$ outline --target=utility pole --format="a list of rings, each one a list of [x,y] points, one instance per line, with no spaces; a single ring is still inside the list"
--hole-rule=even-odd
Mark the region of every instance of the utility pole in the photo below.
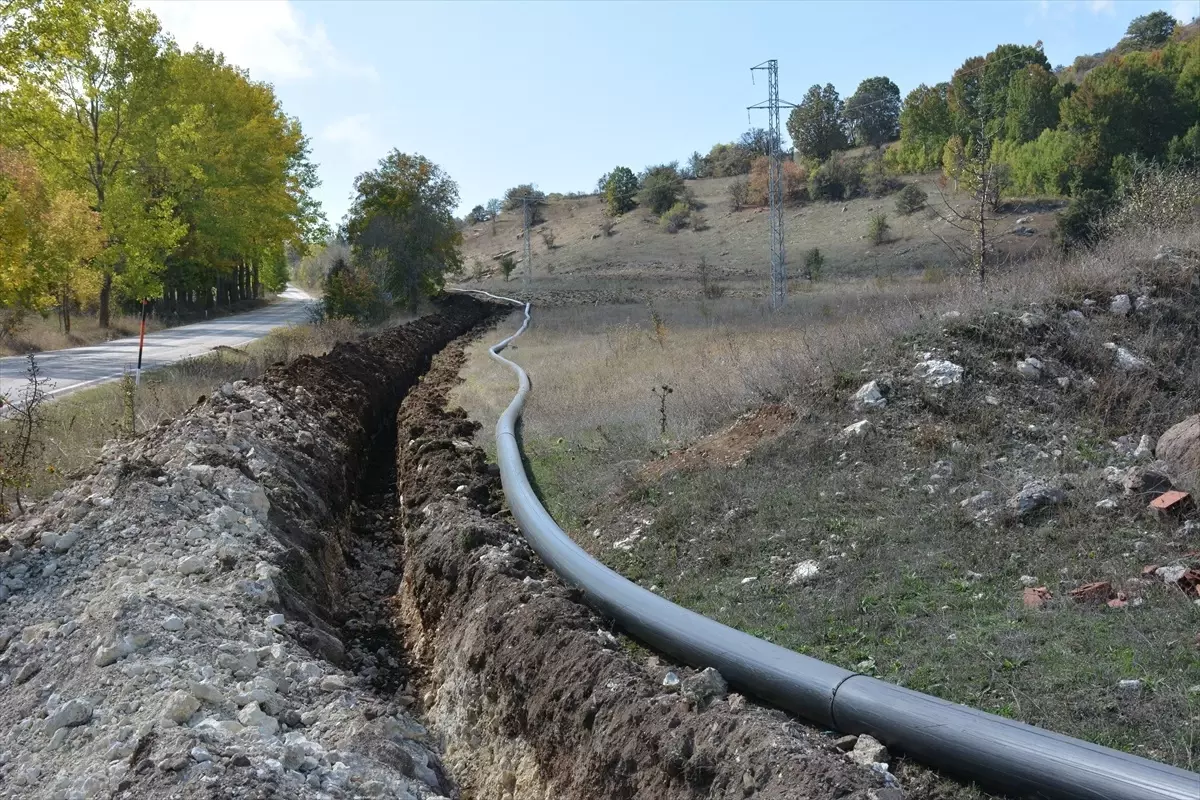
[[[782,153],[780,129],[780,107],[796,108],[795,104],[779,100],[777,60],[771,59],[751,68],[753,81],[754,71],[765,70],[768,75],[768,100],[748,107],[748,111],[760,109],[768,110],[769,184],[771,276],[770,309],[779,310],[786,304],[787,280],[783,222],[782,171]]]

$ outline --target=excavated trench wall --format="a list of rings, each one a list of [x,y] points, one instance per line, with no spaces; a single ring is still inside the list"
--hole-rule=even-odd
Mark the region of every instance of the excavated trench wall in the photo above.
[[[577,592],[562,584],[529,549],[500,508],[500,481],[480,450],[468,444],[478,427],[461,409],[446,410],[447,395],[463,362],[461,344],[439,354],[425,380],[404,399],[398,418],[397,476],[404,531],[404,570],[399,607],[410,657],[420,664],[426,717],[445,739],[444,757],[460,783],[463,798],[638,798],[646,800],[755,797],[820,799],[884,797],[880,775],[850,763],[826,738],[779,712],[751,704],[706,677],[679,670],[684,677],[678,690],[663,687],[664,666],[630,655],[607,623],[583,605]]]
[[[365,587],[349,561],[356,545],[349,522],[373,447],[380,432],[390,434],[400,397],[422,376],[435,352],[494,313],[494,307],[461,297],[441,302],[436,313],[396,329],[270,370],[261,382],[227,384],[183,416],[133,440],[107,445],[93,472],[0,530],[0,798],[334,798],[383,797],[430,800],[458,792],[441,767],[438,745],[409,709],[415,698],[377,689],[370,676],[403,670],[402,655],[379,646],[367,652],[353,634],[377,586]]]

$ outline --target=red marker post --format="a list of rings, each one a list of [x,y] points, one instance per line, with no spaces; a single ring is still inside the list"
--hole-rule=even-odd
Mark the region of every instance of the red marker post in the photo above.
[[[140,326],[139,345],[137,366],[135,376],[135,385],[140,385],[140,375],[142,366],[142,362],[146,324],[148,301],[143,298],[142,303]]]

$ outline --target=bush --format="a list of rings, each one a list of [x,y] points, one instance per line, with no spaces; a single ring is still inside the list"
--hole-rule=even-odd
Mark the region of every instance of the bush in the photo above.
[[[499,261],[500,269],[506,283],[515,269],[516,263],[512,255],[508,254],[502,257]]]
[[[745,206],[748,200],[748,183],[746,179],[738,178],[731,183],[728,188],[728,194],[731,211],[739,211]]]
[[[613,235],[613,230],[615,223],[613,219],[607,217],[602,220],[599,226],[601,231],[605,237],[609,237]]]
[[[869,223],[869,239],[873,245],[879,245],[886,242],[890,228],[885,214],[880,213],[872,216]]]
[[[906,216],[910,215],[922,209],[927,204],[928,194],[916,184],[908,184],[899,194],[896,200],[895,206],[897,213]]]
[[[673,234],[677,232],[681,229],[688,226],[690,220],[691,210],[686,203],[681,202],[677,202],[660,216],[660,226],[669,233]]]
[[[654,214],[661,215],[671,211],[684,192],[684,182],[674,164],[648,167],[642,177],[639,201]]]
[[[808,197],[808,172],[805,167],[790,160],[782,162],[783,201],[796,203],[806,201]],[[753,162],[747,186],[747,202],[756,205],[768,205],[770,159],[762,155]]]
[[[834,201],[851,199],[862,192],[862,172],[860,162],[850,158],[835,156],[822,164],[809,178],[809,195],[814,200],[822,199]]]
[[[698,232],[707,230],[709,227],[706,217],[697,212],[690,215],[690,225],[693,231]]]
[[[638,180],[630,168],[619,166],[604,176],[602,192],[610,215],[617,216],[633,209],[636,205],[635,199],[638,191]]]
[[[904,184],[899,178],[890,172],[881,154],[868,158],[864,171],[864,181],[866,190],[872,197],[883,197],[900,189]]]
[[[804,262],[805,268],[805,275],[809,280],[816,281],[820,279],[822,274],[825,258],[818,248],[813,248],[806,253]]]
[[[504,210],[518,210],[522,208],[523,202],[521,198],[527,196],[535,198],[538,203],[544,202],[546,198],[545,194],[535,189],[532,184],[523,184],[511,188],[505,192],[504,201]]]
[[[323,281],[322,305],[325,319],[348,318],[368,323],[384,319],[388,310],[379,287],[366,270],[351,264],[339,256]]]
[[[541,231],[540,234],[543,241],[548,249],[554,249],[555,245],[556,237],[551,229],[548,228]]]

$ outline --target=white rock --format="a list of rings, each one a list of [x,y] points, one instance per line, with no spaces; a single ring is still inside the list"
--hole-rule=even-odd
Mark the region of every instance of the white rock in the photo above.
[[[266,625],[270,628],[275,629],[279,629],[283,627],[285,623],[285,619],[283,614],[276,613],[269,615],[266,619]]]
[[[173,693],[168,699],[161,713],[162,717],[178,724],[183,724],[199,709],[200,705],[198,700],[188,692],[180,690]]]
[[[207,749],[197,746],[191,749],[189,754],[193,760],[199,763],[208,762],[212,760],[212,756]]]
[[[743,586],[757,581],[758,577],[756,576],[744,577],[740,582]]]
[[[1155,574],[1165,583],[1170,584],[1175,584],[1182,578],[1187,571],[1187,567],[1180,565],[1166,565],[1155,570]]]
[[[817,561],[811,560],[806,560],[798,563],[789,576],[788,581],[788,585],[794,585],[805,582],[819,574],[819,565]]]
[[[1023,575],[1019,578],[1020,585],[1024,587],[1035,587],[1039,583],[1037,576]]]
[[[922,361],[914,367],[914,374],[925,382],[929,387],[942,388],[961,383],[963,379],[964,368],[950,361],[930,358]]]
[[[1138,679],[1123,679],[1118,681],[1118,689],[1125,692],[1135,693],[1140,691],[1142,687],[1142,681]]]
[[[1115,499],[1111,498],[1105,498],[1095,503],[1095,508],[1102,511],[1109,511],[1116,510],[1119,505]]]
[[[665,687],[672,688],[680,686],[681,681],[678,675],[672,671],[668,671],[663,678],[662,685]]]
[[[268,736],[273,735],[278,731],[279,723],[275,718],[262,711],[257,703],[250,703],[241,710],[237,716],[238,722],[247,727],[257,727],[261,733]]]
[[[872,380],[859,388],[852,397],[852,404],[856,409],[873,408],[882,408],[886,406],[887,400],[883,395],[876,380]]]
[[[224,697],[220,689],[214,684],[207,681],[189,681],[189,690],[194,697],[202,701],[218,705],[224,702]]]
[[[1034,357],[1028,357],[1016,363],[1016,368],[1019,374],[1026,379],[1037,380],[1042,377],[1043,364],[1040,360]]]
[[[171,615],[163,620],[162,627],[167,630],[175,632],[183,630],[186,626],[186,623],[184,619],[176,615]]]
[[[177,568],[178,572],[184,575],[192,575],[204,571],[207,565],[207,560],[199,555],[193,555],[182,558],[178,563]]]
[[[1071,378],[1063,376],[1056,379],[1058,386],[1063,389],[1069,389],[1071,384]]]
[[[44,730],[48,733],[52,734],[61,728],[73,727],[85,724],[90,720],[93,712],[92,704],[83,699],[72,699],[61,706],[52,714],[45,719]]]
[[[863,733],[857,740],[853,749],[846,755],[855,763],[865,766],[888,761],[888,752],[886,747],[872,736]]]
[[[1134,301],[1134,308],[1138,311],[1142,311],[1151,306],[1153,303],[1152,299],[1146,295],[1141,295]]]
[[[1104,345],[1105,348],[1113,351],[1118,366],[1123,370],[1129,372],[1137,372],[1146,370],[1149,366],[1149,363],[1126,348],[1110,342]]]
[[[1111,298],[1109,309],[1111,312],[1122,316],[1127,315],[1132,309],[1132,303],[1128,294],[1119,294]]]
[[[874,427],[869,420],[862,420],[846,427],[839,433],[838,438],[841,441],[864,438],[874,431]]]
[[[1142,435],[1137,446],[1132,453],[1133,459],[1142,460],[1152,458],[1154,453],[1154,440],[1148,435]]]

